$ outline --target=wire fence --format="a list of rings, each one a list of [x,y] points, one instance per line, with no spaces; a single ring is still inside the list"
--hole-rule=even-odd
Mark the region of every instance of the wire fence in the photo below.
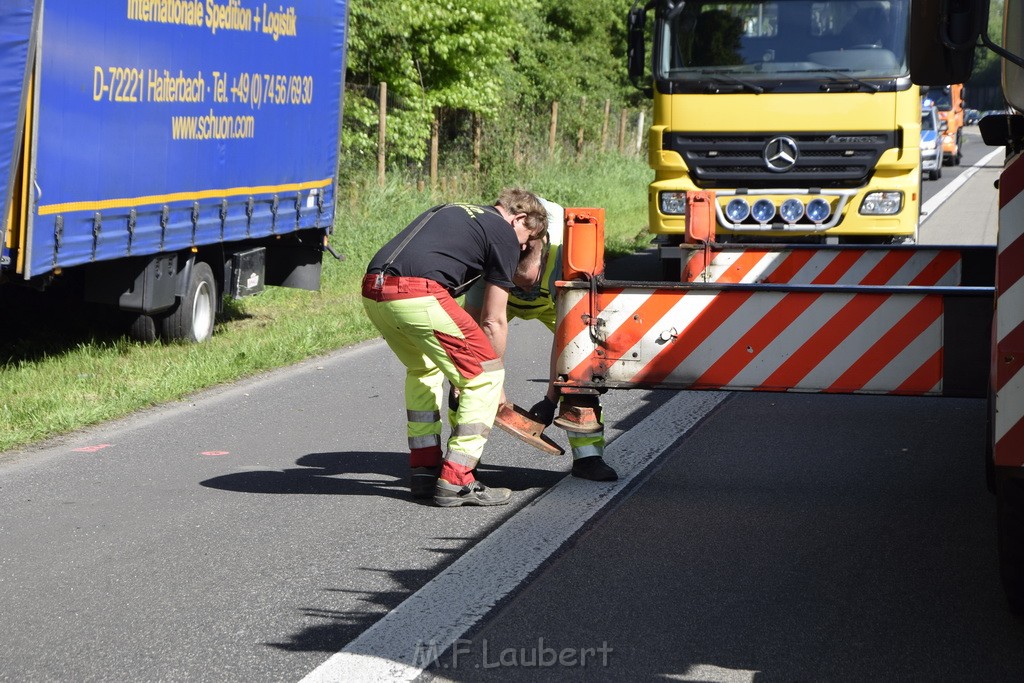
[[[346,164],[376,174],[376,182],[383,186],[391,173],[399,172],[414,179],[419,189],[444,190],[466,184],[468,176],[496,168],[518,167],[540,161],[583,159],[587,154],[616,152],[623,155],[646,154],[645,122],[650,116],[645,110],[620,106],[608,99],[600,100],[581,98],[575,101],[553,101],[543,104],[516,103],[511,111],[488,117],[463,110],[436,108],[431,112],[389,92],[386,82],[372,85],[347,85],[343,156]],[[430,134],[424,139],[409,139],[408,130],[417,124],[429,126]]]

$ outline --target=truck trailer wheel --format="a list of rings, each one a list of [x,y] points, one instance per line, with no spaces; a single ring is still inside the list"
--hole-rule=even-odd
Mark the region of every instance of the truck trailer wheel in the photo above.
[[[1011,611],[1017,614],[1024,614],[1024,479],[1005,475],[999,478],[997,496],[997,528],[1000,569],[1004,588]]]
[[[150,343],[154,342],[159,338],[158,329],[158,321],[152,316],[147,314],[140,313],[133,314],[129,321],[129,328],[128,333],[131,338],[142,343]]]
[[[217,307],[217,287],[211,268],[205,262],[196,262],[192,269],[186,294],[178,302],[176,308],[160,320],[161,335],[165,341],[175,341],[202,342],[212,336]]]

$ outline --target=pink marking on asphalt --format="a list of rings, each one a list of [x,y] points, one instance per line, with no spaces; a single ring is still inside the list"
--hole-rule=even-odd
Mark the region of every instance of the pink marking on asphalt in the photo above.
[[[93,453],[112,446],[112,444],[99,444],[97,445],[89,446],[73,449],[74,452],[80,452]]]

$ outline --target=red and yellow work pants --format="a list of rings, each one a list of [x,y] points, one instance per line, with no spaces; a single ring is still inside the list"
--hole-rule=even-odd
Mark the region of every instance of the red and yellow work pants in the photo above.
[[[453,469],[461,475],[453,483],[462,484],[473,480],[472,470],[479,461],[498,409],[504,377],[503,365],[483,331],[438,282],[422,278],[388,276],[381,278],[373,274],[364,277],[362,291],[365,311],[388,345],[406,368],[405,396],[411,467],[431,467],[443,464],[440,443],[442,427],[440,415],[445,377],[460,391],[460,399],[443,459],[446,473]]]

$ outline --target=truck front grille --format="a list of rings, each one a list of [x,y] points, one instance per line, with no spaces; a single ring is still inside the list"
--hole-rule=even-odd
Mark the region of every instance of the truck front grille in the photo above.
[[[687,163],[695,183],[701,188],[766,188],[782,186],[794,188],[841,188],[860,187],[867,183],[882,153],[898,144],[896,132],[851,132],[799,134],[782,133],[754,134],[664,133],[663,148],[678,152]],[[787,138],[786,149],[791,143],[796,149],[795,161],[789,170],[779,171],[770,169],[766,159],[766,147],[777,138]]]

